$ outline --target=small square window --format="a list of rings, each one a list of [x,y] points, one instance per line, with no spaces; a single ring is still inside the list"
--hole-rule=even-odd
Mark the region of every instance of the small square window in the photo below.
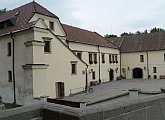
[[[11,42],[8,42],[7,48],[8,54],[7,52],[7,56],[11,56]]]
[[[8,71],[8,82],[12,82],[12,71]]]
[[[44,46],[44,52],[48,53],[51,52],[50,49],[50,41],[44,41],[45,45]]]
[[[49,28],[52,30],[54,30],[54,22],[51,22],[50,20],[49,24]]]

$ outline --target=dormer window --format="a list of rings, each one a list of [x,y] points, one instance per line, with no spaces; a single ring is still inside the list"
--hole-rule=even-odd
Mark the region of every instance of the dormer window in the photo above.
[[[50,21],[49,22],[49,28],[52,30],[54,30],[54,22]]]

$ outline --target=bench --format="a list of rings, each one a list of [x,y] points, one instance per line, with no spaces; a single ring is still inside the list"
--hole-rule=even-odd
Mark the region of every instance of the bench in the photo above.
[[[160,75],[160,79],[165,79],[165,75]]]

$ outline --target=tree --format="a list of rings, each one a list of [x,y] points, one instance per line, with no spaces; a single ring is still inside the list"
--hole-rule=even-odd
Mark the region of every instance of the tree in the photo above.
[[[2,14],[8,12],[8,11],[5,7],[4,9],[0,9],[0,14]]]
[[[130,34],[125,32],[120,35],[122,38],[122,36],[126,36]]]
[[[117,35],[109,34],[104,35],[105,38],[112,38],[117,37]]]
[[[153,28],[150,30],[150,33],[160,32],[165,31],[165,30],[161,28],[155,28],[157,27]]]

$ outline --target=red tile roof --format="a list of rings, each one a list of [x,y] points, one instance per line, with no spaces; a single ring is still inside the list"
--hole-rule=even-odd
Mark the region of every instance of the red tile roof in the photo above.
[[[103,37],[97,33],[95,32],[93,32],[86,30],[71,26],[64,24],[62,24],[64,29],[67,34],[67,40],[69,41],[82,43],[87,44],[98,45],[107,47],[116,48],[118,48],[110,42],[104,39],[104,37]]]
[[[38,13],[52,17],[59,19],[58,18],[58,17],[52,13],[48,11],[48,10],[37,3],[35,2],[31,2],[15,9],[11,10],[8,12],[0,15],[0,22],[2,22],[9,19],[13,18],[18,16],[18,19],[15,25],[13,26],[8,27],[4,29],[0,29],[0,35],[2,35],[8,33],[12,31],[17,31],[30,28],[33,25],[30,23],[28,23],[30,19],[31,19],[34,14],[34,13]],[[16,15],[18,12],[19,14],[16,16]]]
[[[130,35],[122,37],[116,38],[110,38],[109,40],[119,47],[120,47],[121,52],[135,52],[150,51],[165,50],[165,32],[157,32],[155,33],[146,34],[136,35]]]

